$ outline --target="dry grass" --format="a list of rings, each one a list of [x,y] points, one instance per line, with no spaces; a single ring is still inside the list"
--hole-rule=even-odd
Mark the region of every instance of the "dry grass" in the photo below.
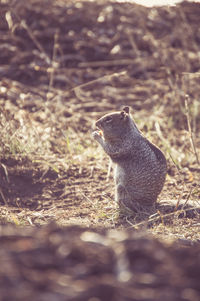
[[[197,211],[192,218],[188,218],[186,212],[180,217],[179,209],[173,207],[173,212],[156,211],[154,215],[142,212],[138,214],[120,212],[113,200],[113,186],[112,175],[106,179],[109,161],[91,138],[92,123],[102,114],[117,109],[124,104],[132,106],[134,119],[145,135],[165,152],[168,162],[168,174],[165,187],[159,199],[177,200],[177,205],[181,199],[200,200],[199,172],[200,130],[199,74],[200,62],[196,32],[197,23],[195,15],[197,8],[185,4],[176,8],[159,8],[152,10],[129,4],[112,4],[84,3],[78,6],[69,2],[49,2],[47,11],[46,2],[42,3],[49,15],[32,0],[26,5],[20,1],[13,6],[2,5],[2,11],[7,12],[2,29],[3,35],[2,45],[9,48],[6,63],[1,67],[4,75],[0,83],[0,103],[1,107],[0,132],[1,136],[0,147],[1,159],[0,168],[1,178],[0,183],[1,223],[11,222],[20,225],[28,224],[33,225],[45,224],[52,220],[62,225],[75,223],[89,226],[119,228],[123,227],[144,228],[160,237],[182,237],[193,240],[199,240],[199,215]],[[63,17],[63,13],[70,5],[74,6],[67,20]],[[166,20],[159,32],[157,24],[162,20]],[[20,43],[27,45],[26,51],[21,50]],[[1,53],[0,62],[6,61]],[[81,22],[75,22],[73,18],[80,18]],[[114,35],[117,24],[119,33]],[[138,20],[139,24],[134,24],[134,17]],[[18,68],[14,69],[17,61]],[[13,62],[13,53],[16,61]],[[108,6],[111,11],[107,13]]]

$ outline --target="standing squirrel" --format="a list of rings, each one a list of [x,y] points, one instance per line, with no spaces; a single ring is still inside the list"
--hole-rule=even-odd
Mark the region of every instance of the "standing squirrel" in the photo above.
[[[166,175],[167,168],[166,159],[162,151],[144,137],[129,114],[129,107],[125,106],[122,111],[107,114],[98,120],[95,124],[98,130],[93,132],[93,138],[102,146],[104,150],[115,164],[114,181],[115,179],[115,197],[118,204],[124,206],[134,211],[141,207],[150,206],[154,204],[163,187]]]

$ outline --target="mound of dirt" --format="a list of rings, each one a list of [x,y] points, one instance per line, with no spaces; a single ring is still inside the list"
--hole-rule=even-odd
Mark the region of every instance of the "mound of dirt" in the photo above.
[[[156,240],[132,231],[96,231],[86,228],[75,227],[59,228],[54,224],[40,228],[24,229],[5,227],[0,227],[0,241],[1,245],[0,254],[1,267],[0,272],[0,300],[61,300],[86,300],[109,300],[113,301],[130,300],[170,300],[197,301],[200,293],[199,281],[200,275],[200,260],[199,256],[200,248],[199,244],[184,248],[174,244],[167,246]]]

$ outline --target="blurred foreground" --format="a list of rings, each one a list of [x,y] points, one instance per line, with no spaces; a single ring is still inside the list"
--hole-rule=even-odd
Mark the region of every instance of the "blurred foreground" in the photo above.
[[[200,140],[200,103],[199,99],[200,71],[200,4],[185,2],[175,7],[148,8],[129,3],[61,1],[42,1],[32,0],[27,2],[21,1],[5,1],[0,3],[1,20],[0,27],[0,79],[0,131],[1,135],[0,148],[0,205],[1,211],[0,220],[2,224],[12,223],[18,225],[43,225],[53,220],[62,225],[80,224],[86,226],[113,228],[133,227],[138,228],[146,226],[150,232],[159,237],[188,238],[193,241],[198,241],[200,231],[198,206],[200,198],[199,168]],[[168,174],[165,186],[159,201],[166,200],[174,206],[162,206],[153,216],[126,214],[120,213],[113,199],[113,184],[112,175],[107,179],[108,160],[92,139],[90,134],[93,122],[103,114],[118,109],[124,104],[132,106],[132,112],[138,126],[150,140],[160,146],[167,156],[168,164]],[[187,211],[187,203],[192,204],[193,210]]]

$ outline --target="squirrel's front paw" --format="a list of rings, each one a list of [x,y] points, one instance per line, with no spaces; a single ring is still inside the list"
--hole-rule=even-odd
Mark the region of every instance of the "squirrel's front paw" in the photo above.
[[[98,141],[98,140],[102,139],[102,136],[100,131],[94,131],[93,133],[92,131],[92,136],[94,139]]]

